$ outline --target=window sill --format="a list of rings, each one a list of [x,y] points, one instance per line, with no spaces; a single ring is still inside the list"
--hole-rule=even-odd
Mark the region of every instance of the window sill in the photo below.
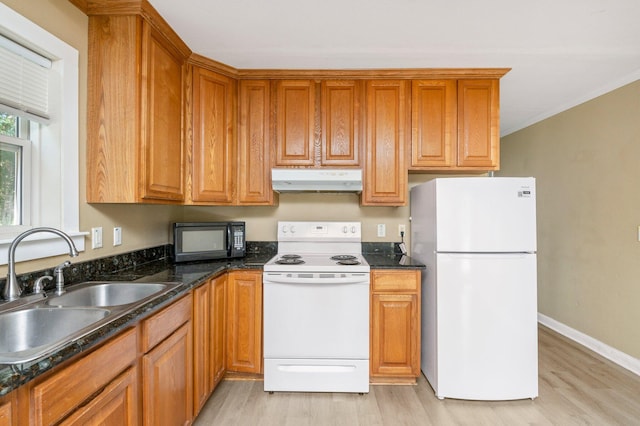
[[[40,259],[69,253],[69,247],[65,240],[56,235],[48,233],[38,233],[28,237],[21,241],[16,249],[15,257],[17,262]],[[90,234],[87,232],[67,232],[76,246],[79,252],[85,251],[85,236]],[[8,261],[8,249],[13,239],[2,239],[0,242],[0,265],[7,265]]]

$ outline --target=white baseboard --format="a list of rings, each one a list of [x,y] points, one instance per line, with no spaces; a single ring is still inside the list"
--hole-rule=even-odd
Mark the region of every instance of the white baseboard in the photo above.
[[[640,376],[640,360],[629,355],[585,334],[538,312],[538,322],[547,327],[572,340],[580,344],[637,375]]]

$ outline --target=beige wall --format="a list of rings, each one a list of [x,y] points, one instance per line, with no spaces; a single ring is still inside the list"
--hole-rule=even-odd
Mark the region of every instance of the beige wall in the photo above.
[[[533,176],[537,178],[538,205],[538,238],[539,312],[635,357],[640,359],[640,243],[638,237],[640,216],[640,80],[503,138],[501,148],[502,175]]]

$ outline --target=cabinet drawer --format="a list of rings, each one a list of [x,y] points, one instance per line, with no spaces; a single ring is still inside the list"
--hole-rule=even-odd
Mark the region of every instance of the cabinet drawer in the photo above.
[[[100,348],[62,370],[44,381],[33,386],[30,395],[33,419],[30,423],[38,425],[56,423],[95,393],[104,387],[136,360],[137,353],[136,330],[131,329],[110,341]]]
[[[188,295],[170,305],[151,317],[145,320],[142,325],[142,349],[143,353],[147,352],[170,335],[183,324],[190,320],[191,312],[191,304],[192,298],[190,292]]]
[[[372,291],[408,291],[415,292],[419,290],[420,284],[420,271],[416,270],[406,270],[408,271],[394,270],[377,271],[371,271]]]

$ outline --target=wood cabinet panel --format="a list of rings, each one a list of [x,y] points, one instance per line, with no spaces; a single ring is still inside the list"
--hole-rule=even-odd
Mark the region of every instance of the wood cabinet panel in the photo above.
[[[47,425],[56,423],[74,411],[80,404],[105,387],[117,376],[135,361],[137,354],[137,336],[136,331],[132,329],[111,340],[103,346],[81,359],[47,378],[30,385],[29,394],[30,418],[29,423],[35,425]],[[107,366],[110,368],[96,368],[96,366]]]
[[[316,95],[314,82],[310,80],[284,80],[276,82],[276,129],[275,166],[310,166],[314,165],[315,122],[315,109]]]
[[[179,327],[186,322],[190,320],[191,312],[192,296],[189,294],[173,303],[151,317],[143,321],[142,326],[142,340],[141,344],[143,352],[147,352],[175,331]]]
[[[227,368],[229,371],[262,374],[262,277],[261,271],[235,271],[228,274],[228,289],[227,308],[228,312],[227,359]]]
[[[372,270],[371,277],[370,359],[370,369],[371,381],[375,383],[415,383],[416,379],[420,373],[420,332],[421,326],[420,307],[421,299],[420,278],[421,274],[419,270]]]
[[[412,124],[411,167],[431,167],[446,168],[455,166],[456,157],[457,135],[457,82],[453,80],[417,80],[412,82]]]
[[[183,92],[184,53],[139,15],[89,16],[89,50],[87,132],[87,202],[146,203],[181,203],[184,199],[182,116]]]
[[[193,293],[193,353],[194,417],[197,416],[216,386],[224,375],[226,363],[226,344],[225,340],[226,312],[226,274],[225,274],[195,289]]]
[[[366,91],[366,99],[367,107],[366,120],[367,124],[364,190],[362,195],[361,204],[366,205],[391,205],[398,206],[406,204],[408,179],[405,154],[410,119],[409,112],[408,82],[403,80],[375,80],[367,82]]]
[[[110,426],[134,426],[139,424],[138,395],[138,377],[136,368],[132,367],[115,379],[97,396],[88,404],[81,407],[71,416],[61,424],[68,426],[74,425],[83,426],[91,425]]]
[[[141,93],[142,141],[143,161],[140,167],[143,177],[142,198],[184,201],[182,115],[183,87],[182,80],[184,60],[178,51],[172,48],[163,36],[147,23],[143,21],[142,52],[142,89]]]
[[[191,423],[193,410],[192,355],[191,350],[192,346],[191,323],[186,323],[176,330],[173,334],[142,357],[143,425],[187,425]]]
[[[193,379],[194,391],[193,395],[194,407],[194,416],[196,416],[208,399],[211,391],[210,359],[211,355],[210,332],[211,323],[210,319],[211,305],[211,284],[207,283],[195,289],[193,293],[193,312],[192,316],[193,332]]]
[[[271,138],[270,134],[271,124],[271,107],[270,82],[263,80],[258,81],[250,80],[240,80],[239,85],[238,168],[238,197],[237,204],[242,205],[274,205],[274,196],[271,186]]]
[[[471,167],[482,168],[486,170],[497,170],[499,166],[499,81],[492,79],[484,80],[458,80],[458,137],[457,166],[462,167]]]
[[[410,376],[414,378],[420,373],[418,369],[420,349],[415,331],[418,327],[419,316],[418,301],[416,294],[372,294],[372,313],[374,326],[371,334],[372,344],[371,375]]]
[[[227,344],[226,340],[227,332],[227,276],[226,274],[213,280],[211,284],[211,312],[211,335],[210,340],[212,345],[210,359],[211,365],[210,369],[211,379],[211,390],[213,391],[218,384],[222,379],[226,370],[226,364]]]
[[[205,202],[219,204],[231,204],[234,200],[236,169],[235,134],[235,107],[236,81],[220,74],[195,66],[193,70],[193,132],[192,167],[192,186],[191,197],[193,202]]]
[[[10,392],[10,394],[0,397],[0,426],[10,426],[18,424],[18,416],[17,395],[17,391]]]
[[[358,166],[360,162],[360,139],[362,119],[361,115],[362,93],[361,82],[353,80],[324,80],[321,84],[322,145],[321,150],[321,166]]]

